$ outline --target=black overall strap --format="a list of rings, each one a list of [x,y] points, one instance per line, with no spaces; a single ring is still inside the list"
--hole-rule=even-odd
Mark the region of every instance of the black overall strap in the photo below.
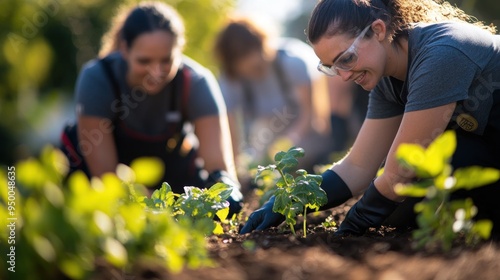
[[[168,140],[167,147],[167,151],[174,153],[179,153],[185,138],[188,132],[185,126],[188,122],[187,110],[190,90],[190,73],[188,68],[181,66],[178,71],[172,82],[170,105],[168,114],[175,117],[172,118],[171,131],[172,137]]]
[[[109,81],[110,81],[112,88],[114,94],[116,99],[120,104],[121,106],[122,101],[121,96],[121,92],[119,84],[115,76],[111,67],[111,62],[108,57],[104,57],[99,60]],[[113,123],[118,120],[118,115],[116,112],[114,118]]]
[[[292,90],[291,84],[287,78],[282,63],[283,57],[286,51],[281,49],[277,51],[276,57],[273,62],[273,67],[278,79],[282,92],[285,102],[290,107],[292,112],[297,112],[299,108],[297,102],[294,101],[292,95]]]
[[[182,113],[179,109],[182,105],[179,96],[182,95],[182,84],[183,76],[181,70],[179,69],[171,83],[172,83],[170,94],[170,103],[169,109],[167,114],[172,117],[169,120],[169,128],[171,136],[167,143],[167,151],[172,152],[178,153],[182,142],[183,142],[184,138],[183,128],[184,120]]]

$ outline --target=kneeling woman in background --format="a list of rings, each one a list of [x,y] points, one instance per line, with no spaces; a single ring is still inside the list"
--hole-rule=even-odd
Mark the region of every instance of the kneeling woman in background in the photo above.
[[[225,106],[216,80],[210,71],[181,53],[185,42],[183,22],[175,10],[169,6],[158,2],[148,2],[134,7],[116,18],[109,32],[105,35],[100,57],[85,64],[78,78],[76,87],[77,125],[74,129],[66,129],[62,136],[63,148],[70,158],[72,170],[82,169],[90,176],[100,176],[107,172],[114,172],[118,163],[130,164],[137,157],[150,156],[161,158],[165,165],[164,181],[168,182],[175,192],[182,192],[185,185],[202,187],[221,181],[231,184],[234,190],[230,200],[232,213],[239,211],[242,197],[234,168],[231,141]]]

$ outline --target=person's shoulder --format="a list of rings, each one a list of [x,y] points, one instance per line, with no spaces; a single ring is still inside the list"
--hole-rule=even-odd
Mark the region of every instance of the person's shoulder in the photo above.
[[[444,22],[430,23],[417,23],[413,25],[413,29],[418,29],[436,31],[442,31],[462,33],[473,31],[485,32],[490,33],[490,32],[483,28],[479,26],[470,23],[458,21],[442,21]]]
[[[447,44],[452,45],[475,44],[482,44],[479,42],[488,42],[492,40],[492,33],[478,26],[469,23],[448,21],[449,22],[445,22],[426,24],[420,24],[414,25],[410,33],[411,35],[411,40],[421,45],[445,45]]]
[[[84,63],[81,69],[82,74],[84,74],[94,76],[103,76],[104,69],[101,63],[101,60],[105,59],[110,65],[113,69],[120,67],[123,62],[123,58],[121,56],[118,52],[114,52],[110,54],[103,58],[96,57]]]
[[[198,62],[189,57],[184,55],[182,59],[182,64],[184,68],[187,68],[190,73],[192,81],[193,80],[194,81],[207,78],[211,78],[213,77],[213,73],[207,68],[202,65]]]
[[[423,58],[430,57],[436,57],[452,59],[456,59],[456,55],[467,57],[473,62],[477,63],[484,66],[491,58],[494,53],[495,47],[495,40],[493,34],[483,28],[464,22],[443,22],[431,24],[420,24],[413,28],[410,32],[409,44],[414,58],[419,57]]]
[[[295,38],[281,37],[276,40],[274,44],[277,51],[282,53],[284,56],[297,58],[302,59],[308,59],[313,56],[315,56],[314,52],[311,46],[300,40]]]
[[[102,72],[102,68],[100,64],[99,65],[99,60],[98,58],[94,58],[90,60],[86,62],[85,62],[81,68],[81,72],[82,74],[91,75],[93,74],[94,75],[98,74]]]

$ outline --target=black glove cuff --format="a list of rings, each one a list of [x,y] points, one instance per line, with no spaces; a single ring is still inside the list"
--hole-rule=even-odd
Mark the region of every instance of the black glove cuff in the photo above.
[[[379,212],[388,215],[390,215],[400,203],[387,198],[379,192],[375,185],[373,180],[369,187],[364,194],[360,201],[363,200],[363,204],[373,206],[370,208],[376,208],[384,211]]]
[[[328,200],[327,204],[322,206],[319,210],[325,210],[330,208],[335,207],[343,203],[349,199],[352,198],[352,194],[346,183],[344,181],[337,173],[330,169],[321,174],[323,179],[320,187],[326,192]]]

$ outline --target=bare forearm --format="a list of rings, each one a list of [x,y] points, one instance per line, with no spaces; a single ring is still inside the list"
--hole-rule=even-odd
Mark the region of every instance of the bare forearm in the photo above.
[[[370,183],[374,178],[377,172],[377,168],[369,168],[353,164],[346,160],[345,160],[340,163],[333,166],[332,169],[334,171],[342,178],[349,188],[354,197],[355,196],[361,193],[368,187]]]
[[[80,117],[78,121],[78,135],[80,148],[84,157],[90,172],[92,176],[100,176],[108,172],[114,172],[118,163],[118,158],[113,133],[112,135],[111,121],[107,119],[92,117]]]
[[[234,161],[233,151],[229,127],[226,116],[218,117],[220,116],[209,116],[196,121],[195,125],[196,129],[196,134],[199,139],[200,147],[198,152],[200,157],[204,160],[205,168],[209,173],[218,170],[225,170],[235,179],[237,179],[236,171]]]

